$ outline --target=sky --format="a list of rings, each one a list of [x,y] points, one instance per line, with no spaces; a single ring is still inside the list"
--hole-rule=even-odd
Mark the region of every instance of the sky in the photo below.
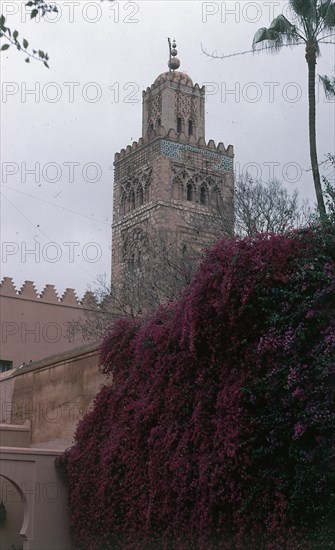
[[[95,288],[97,278],[104,275],[109,281],[111,269],[111,234],[114,154],[141,137],[142,111],[142,90],[151,85],[158,75],[167,70],[168,50],[167,38],[176,39],[180,69],[206,89],[206,139],[234,146],[236,176],[246,171],[267,182],[272,176],[282,181],[289,190],[298,189],[301,200],[306,199],[314,206],[315,198],[309,156],[308,127],[307,72],[303,46],[283,49],[279,54],[249,53],[216,60],[204,54],[202,50],[219,55],[250,51],[253,37],[259,27],[268,26],[273,18],[281,13],[288,15],[288,2],[274,1],[132,1],[57,1],[58,11],[40,20],[30,20],[22,1],[3,1],[1,6],[9,27],[19,30],[19,36],[27,39],[32,48],[43,50],[49,53],[49,70],[36,60],[26,64],[24,55],[12,47],[0,53],[1,71],[1,277],[12,277],[17,288],[26,280],[34,281],[37,291],[41,292],[46,284],[54,284],[60,297],[68,287],[74,288],[79,298],[90,288]],[[334,152],[334,101],[326,100],[321,86],[317,85],[317,135],[319,162],[326,160],[326,154]],[[317,74],[334,74],[334,45],[323,45],[317,67]],[[334,172],[326,161],[321,168],[321,173],[334,181]]]

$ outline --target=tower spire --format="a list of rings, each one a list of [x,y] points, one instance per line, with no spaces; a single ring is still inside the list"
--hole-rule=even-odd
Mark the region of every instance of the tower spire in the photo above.
[[[180,64],[180,60],[176,57],[177,55],[176,43],[175,38],[173,41],[171,46],[171,43],[170,38],[168,38],[169,48],[169,54],[170,52],[168,66],[170,71],[174,71],[179,68]]]

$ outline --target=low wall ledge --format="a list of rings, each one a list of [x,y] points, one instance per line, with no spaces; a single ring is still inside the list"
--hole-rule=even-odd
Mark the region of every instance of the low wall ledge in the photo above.
[[[70,362],[78,360],[82,357],[92,354],[98,354],[100,349],[100,344],[94,343],[95,344],[90,343],[59,354],[49,356],[45,358],[25,365],[16,369],[12,376],[13,378],[27,373],[33,371],[45,368],[50,368],[57,365],[57,364]]]

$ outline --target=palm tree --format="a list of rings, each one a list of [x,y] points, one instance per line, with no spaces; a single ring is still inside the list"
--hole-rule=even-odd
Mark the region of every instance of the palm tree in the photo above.
[[[316,106],[315,91],[316,69],[316,60],[320,53],[320,43],[327,43],[328,38],[334,36],[335,24],[335,0],[288,0],[298,25],[291,23],[284,15],[280,15],[273,20],[269,28],[260,28],[254,36],[253,45],[253,51],[257,50],[258,45],[262,44],[260,51],[264,49],[275,52],[286,46],[305,44],[305,57],[308,67],[308,89],[309,111],[309,130],[310,156],[315,190],[320,217],[323,219],[326,213],[320,179],[316,143]]]

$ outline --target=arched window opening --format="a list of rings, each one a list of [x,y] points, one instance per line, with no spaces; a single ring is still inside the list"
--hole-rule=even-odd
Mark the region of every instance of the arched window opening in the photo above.
[[[193,199],[193,188],[192,184],[188,184],[187,187],[187,199],[188,201],[192,201]]]
[[[188,127],[188,134],[190,137],[193,133],[193,121],[191,120],[189,120]]]
[[[185,256],[187,251],[187,246],[188,245],[184,244],[182,250],[182,255]]]
[[[135,209],[135,193],[136,192],[132,191],[130,197],[130,209],[133,210]]]
[[[159,117],[157,121],[157,126],[160,127],[161,125],[161,120]]]
[[[132,273],[134,272],[135,262],[135,255],[133,252],[130,256],[128,264],[129,272]]]
[[[22,538],[27,541],[31,540],[28,533],[30,524],[34,523],[34,514],[32,514],[32,498],[29,498],[27,490],[28,499],[19,485],[26,486],[25,482],[18,484],[8,475],[4,475],[3,468],[6,470],[6,464],[1,464],[0,485],[1,494],[9,495],[4,499],[5,505],[1,500],[1,527],[5,526],[2,532],[4,539],[1,535],[1,541],[6,541],[6,534],[11,540],[7,539],[7,543],[6,547],[9,548],[8,544],[13,541],[15,545],[11,544],[11,548],[21,547]],[[7,524],[10,519],[10,529],[7,530]],[[5,549],[5,544],[0,546]]]
[[[143,189],[141,186],[138,191],[138,200],[139,206],[142,206],[144,202],[144,196]]]
[[[154,126],[152,122],[149,127],[149,130],[152,131],[154,130]]]
[[[149,200],[149,187],[147,184],[144,189],[144,203],[147,203]]]
[[[177,120],[177,133],[181,133],[182,131],[182,121],[181,117],[178,117]]]
[[[124,194],[121,195],[120,206],[120,214],[123,215],[125,214],[126,208],[126,199]]]
[[[139,249],[138,253],[137,262],[137,266],[138,270],[141,270],[141,252]]]
[[[207,204],[207,195],[206,188],[203,186],[201,186],[200,193],[200,204],[205,205]]]
[[[216,187],[215,186],[214,193],[214,200],[213,198],[214,207],[219,210],[221,210],[222,206],[222,198],[219,189]]]

